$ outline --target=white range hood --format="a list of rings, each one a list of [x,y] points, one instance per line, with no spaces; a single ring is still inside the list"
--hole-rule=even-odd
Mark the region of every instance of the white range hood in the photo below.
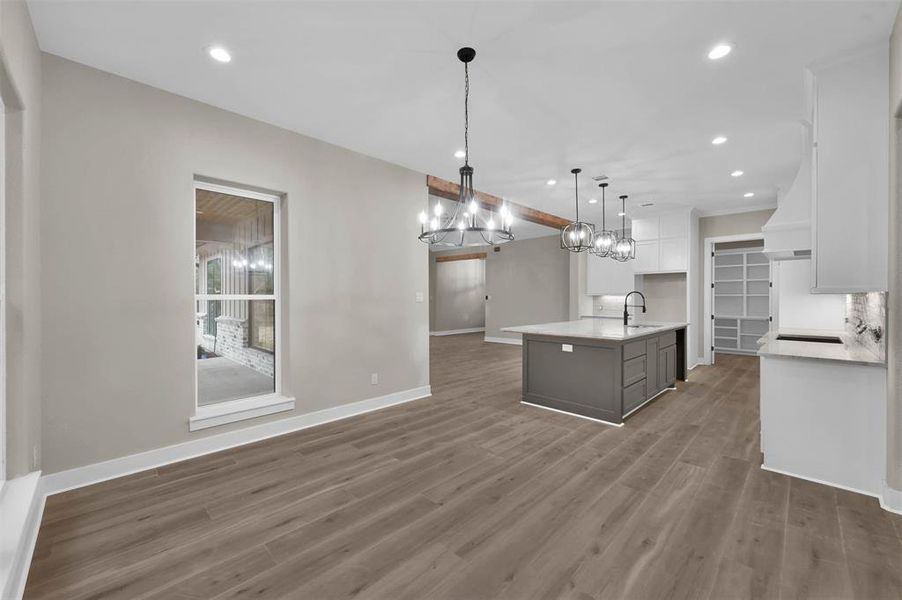
[[[811,256],[811,224],[810,217],[812,197],[811,151],[803,152],[801,164],[794,181],[786,194],[778,203],[778,207],[766,224],[761,228],[764,235],[764,254],[772,260],[787,260],[807,258]]]

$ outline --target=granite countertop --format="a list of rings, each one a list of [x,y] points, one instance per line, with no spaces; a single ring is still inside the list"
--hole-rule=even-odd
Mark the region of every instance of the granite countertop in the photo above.
[[[759,341],[758,356],[806,359],[813,359],[871,366],[886,367],[886,363],[870,350],[855,341],[845,331],[825,330],[793,329],[782,329],[778,332],[771,332],[762,337]],[[835,336],[843,340],[842,344],[780,340],[776,339],[778,334],[799,335]]]
[[[585,318],[579,320],[510,327],[502,328],[502,331],[525,334],[594,339],[601,340],[620,341],[643,337],[686,327],[688,323],[662,322],[643,322],[624,327],[621,321],[604,318]]]

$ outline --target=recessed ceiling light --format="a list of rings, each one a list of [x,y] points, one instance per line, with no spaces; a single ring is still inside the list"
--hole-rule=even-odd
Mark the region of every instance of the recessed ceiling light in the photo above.
[[[589,204],[593,204],[597,203],[597,199],[595,198],[590,198],[588,202]]]
[[[548,180],[547,180],[546,184],[550,186],[554,186],[557,183],[555,179],[550,179]]]
[[[714,138],[713,138],[711,142],[714,145],[719,145],[724,144],[727,140],[727,138],[723,136],[718,136]]]
[[[208,52],[209,56],[218,62],[225,63],[229,63],[231,60],[231,55],[228,50],[221,46],[212,46],[208,48]]]
[[[619,211],[617,216],[621,216],[622,217],[626,215],[626,213],[621,211],[620,213]]]
[[[754,192],[748,192],[744,194],[745,199],[746,198],[750,198],[755,196]]]
[[[717,60],[722,58],[728,55],[732,50],[732,45],[725,43],[719,43],[710,50],[708,54],[708,58],[712,60]]]
[[[454,153],[454,157],[459,159],[463,158],[467,155],[466,154],[464,150],[458,150]]]
[[[744,173],[744,171],[740,170],[735,170],[729,174],[733,177],[739,177],[743,175]]]

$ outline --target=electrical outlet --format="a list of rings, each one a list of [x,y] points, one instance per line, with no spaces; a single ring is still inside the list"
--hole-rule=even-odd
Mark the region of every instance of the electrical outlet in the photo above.
[[[377,385],[378,383],[378,373],[372,373],[371,376],[371,384],[373,385]]]

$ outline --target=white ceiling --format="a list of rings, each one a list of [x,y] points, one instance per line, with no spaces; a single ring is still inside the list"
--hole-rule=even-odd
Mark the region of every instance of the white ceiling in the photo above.
[[[478,52],[471,73],[471,156],[477,188],[565,217],[573,214],[571,166],[583,167],[583,197],[595,194],[589,176],[603,172],[612,178],[609,197],[630,193],[629,214],[688,205],[707,211],[736,211],[774,202],[777,189],[788,186],[798,165],[803,66],[888,38],[899,2],[842,1],[606,2],[370,2],[30,0],[30,8],[41,47],[45,51],[424,172],[456,180],[459,161],[452,154],[462,146],[462,67],[454,55],[459,46],[472,45]],[[228,66],[212,62],[203,49],[214,42],[225,45],[234,57]],[[717,62],[706,59],[708,48],[723,39],[736,45],[731,55]],[[730,140],[717,148],[709,140],[720,133]],[[734,168],[746,171],[742,178],[729,177]],[[553,189],[544,184],[551,177],[559,181]],[[656,204],[648,210],[637,206],[648,201]]]

